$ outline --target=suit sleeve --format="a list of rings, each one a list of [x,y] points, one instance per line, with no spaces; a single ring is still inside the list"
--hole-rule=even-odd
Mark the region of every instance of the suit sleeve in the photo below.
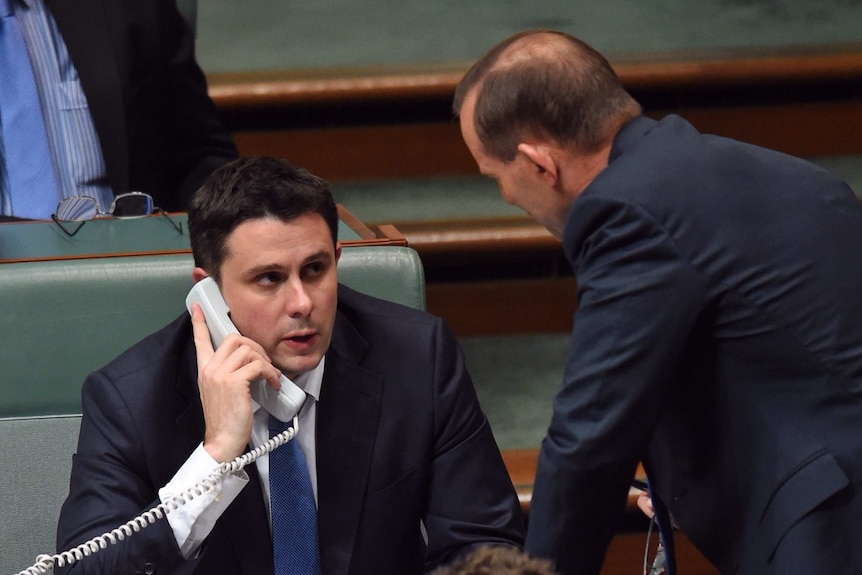
[[[541,449],[530,514],[530,523],[526,546],[529,553],[553,559],[560,574],[598,574],[607,549],[625,505],[628,488],[638,462],[643,457],[663,403],[669,394],[679,361],[703,302],[703,279],[680,255],[667,232],[637,207],[582,196],[567,229],[576,229],[577,238],[566,237],[567,245],[578,247],[569,256],[575,268],[579,298],[563,385],[554,402],[553,418]]]
[[[163,201],[162,207],[170,211],[184,211],[193,193],[215,169],[237,157],[238,153],[229,132],[223,124],[213,102],[208,95],[206,79],[195,58],[193,31],[178,12],[175,1],[162,2],[164,14],[163,18],[172,49],[167,56],[168,75],[166,88],[170,97],[168,112],[170,121],[164,124],[171,132],[165,140],[173,148],[171,154],[166,156],[169,179],[175,183],[172,197]]]
[[[431,570],[475,545],[486,544],[523,545],[524,528],[518,499],[485,415],[481,410],[459,346],[441,320],[436,339],[434,374],[435,389],[434,408],[434,450],[427,508],[424,521],[428,536],[428,547],[426,553],[426,570]]]
[[[83,390],[83,415],[77,451],[73,458],[69,495],[62,508],[58,525],[57,544],[58,552],[65,551],[112,530],[158,504],[157,491],[160,485],[154,485],[147,467],[151,457],[137,432],[136,417],[108,378],[98,372],[88,377]],[[71,568],[57,569],[58,573],[91,574],[113,573],[118,574],[153,572],[177,574],[190,573],[196,565],[196,561],[183,561],[168,521],[159,518],[154,523],[112,545],[73,564]]]

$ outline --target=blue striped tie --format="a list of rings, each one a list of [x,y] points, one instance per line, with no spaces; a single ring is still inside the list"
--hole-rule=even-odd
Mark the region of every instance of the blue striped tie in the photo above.
[[[317,526],[316,506],[308,469],[299,441],[295,438],[270,453],[269,460],[270,487],[275,575],[317,575],[321,573]],[[269,428],[271,436],[290,428],[291,422],[283,423],[270,415]]]
[[[13,14],[8,0],[0,0],[0,116],[7,177],[11,201],[12,215],[24,218],[47,219],[57,205],[59,197],[40,101],[29,56],[17,19]]]

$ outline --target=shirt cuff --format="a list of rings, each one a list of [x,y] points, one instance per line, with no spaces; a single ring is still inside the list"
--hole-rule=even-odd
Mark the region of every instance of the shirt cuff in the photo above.
[[[205,539],[211,532],[216,522],[249,481],[248,475],[242,469],[238,472],[230,472],[214,483],[211,491],[205,492],[203,481],[215,471],[219,465],[206,451],[201,443],[168,483],[158,491],[160,502],[165,503],[196,486],[194,499],[188,500],[176,509],[168,505],[170,511],[167,515],[167,519],[172,529],[181,553],[186,560],[195,557]]]

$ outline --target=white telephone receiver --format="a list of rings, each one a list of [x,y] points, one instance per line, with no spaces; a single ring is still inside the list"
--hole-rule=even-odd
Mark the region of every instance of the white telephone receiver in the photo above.
[[[274,436],[263,444],[229,462],[221,464],[204,480],[141,514],[115,529],[96,537],[62,553],[39,555],[35,564],[15,575],[29,575],[48,572],[56,566],[61,567],[72,564],[134,534],[215,486],[218,480],[227,473],[239,471],[265,454],[293,439],[298,431],[298,421],[295,417],[306,399],[306,393],[282,374],[280,378],[281,390],[270,388],[263,379],[252,382],[250,389],[252,398],[270,414],[284,422],[294,419],[294,426]],[[229,310],[214,280],[208,277],[196,283],[186,298],[186,305],[190,312],[193,303],[199,304],[203,310],[214,348],[218,346],[229,333],[239,333],[229,317]]]
[[[204,314],[214,347],[218,346],[229,333],[239,333],[230,318],[230,312],[214,280],[209,276],[194,284],[186,299],[186,305],[190,313],[193,302],[199,304]],[[250,387],[251,397],[266,411],[281,421],[289,421],[298,413],[306,397],[305,392],[282,374],[279,380],[281,386],[280,390],[275,390],[262,379],[252,382]]]

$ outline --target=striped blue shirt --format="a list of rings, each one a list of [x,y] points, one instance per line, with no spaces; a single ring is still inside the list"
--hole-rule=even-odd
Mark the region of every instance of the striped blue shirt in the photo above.
[[[16,17],[29,53],[41,102],[50,148],[53,158],[55,175],[61,197],[88,195],[97,199],[101,211],[107,211],[113,200],[113,194],[108,183],[105,165],[92,117],[75,68],[54,19],[46,9],[43,0],[9,0]],[[5,166],[2,165],[0,183],[0,213],[12,216]],[[52,213],[57,206],[46,206],[46,218]],[[0,144],[0,162],[4,162],[5,155]]]

